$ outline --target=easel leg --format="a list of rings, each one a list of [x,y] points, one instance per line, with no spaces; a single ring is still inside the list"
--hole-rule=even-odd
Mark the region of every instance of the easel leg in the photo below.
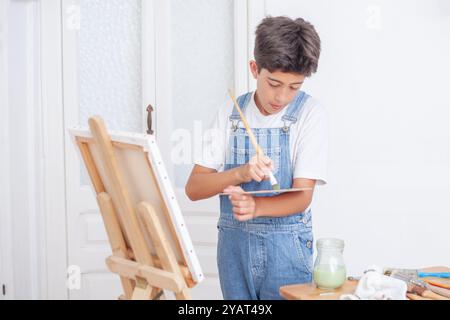
[[[151,287],[147,282],[145,279],[137,278],[136,282],[136,286],[133,292],[131,299],[134,300],[165,300],[164,291],[158,288]]]
[[[106,229],[113,254],[120,257],[124,258],[128,258],[127,253],[127,248],[125,242],[117,217],[112,201],[111,197],[105,191],[97,195],[97,199],[103,219]],[[120,277],[121,283],[124,290],[124,294],[127,299],[131,298],[134,287],[133,281],[124,277]]]
[[[143,202],[138,206],[138,210],[145,223],[153,242],[156,251],[161,263],[162,268],[167,271],[173,272],[178,275],[183,279],[184,287],[180,292],[175,292],[176,299],[181,300],[188,300],[192,299],[190,291],[186,284],[186,280],[183,276],[176,258],[169,245],[169,243],[165,235],[161,224],[153,207],[149,203]]]

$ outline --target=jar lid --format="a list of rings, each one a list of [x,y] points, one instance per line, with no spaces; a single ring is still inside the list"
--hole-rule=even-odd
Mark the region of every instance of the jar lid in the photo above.
[[[317,248],[343,248],[345,244],[343,240],[335,238],[322,238],[317,240]]]

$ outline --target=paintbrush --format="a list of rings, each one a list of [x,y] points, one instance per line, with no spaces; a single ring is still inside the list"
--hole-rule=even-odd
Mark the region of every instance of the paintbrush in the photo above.
[[[423,280],[430,285],[437,287],[443,288],[449,290],[450,292],[450,285],[439,282],[435,280],[425,279]]]
[[[424,298],[436,300],[450,300],[449,299],[434,292],[429,289],[426,283],[410,275],[395,271],[391,271],[393,272],[389,275],[392,277],[404,281],[407,285],[407,292],[409,293],[416,294]]]
[[[443,288],[442,287],[433,285],[429,283],[427,283],[427,288],[435,293],[445,297],[450,298],[450,290]]]
[[[389,268],[385,268],[383,272],[385,275],[389,275],[393,272],[399,272],[403,274],[418,278],[427,277],[449,278],[450,278],[450,272],[425,272],[415,269],[409,269]]]
[[[239,194],[246,195],[246,194],[250,195],[259,194],[271,193],[276,194],[288,193],[306,191],[310,191],[314,189],[310,187],[304,187],[302,188],[280,189],[278,190],[264,190],[250,191],[236,192]],[[231,193],[219,193],[220,196],[229,195],[231,195]]]
[[[417,269],[403,269],[387,268],[383,270],[385,275],[390,275],[393,273],[400,273],[407,276],[411,279],[415,279],[421,286],[426,288],[440,295],[445,297],[450,298],[450,287],[436,282],[428,279],[419,279],[422,277],[433,277],[448,278],[449,272],[427,272],[421,271]]]
[[[256,151],[259,156],[260,156],[264,155],[263,151],[257,142],[257,141],[242,111],[231,90],[228,90],[230,96],[239,114],[249,136],[252,144]],[[275,177],[271,171],[266,172],[269,176],[271,185],[273,190],[280,190],[280,187]]]

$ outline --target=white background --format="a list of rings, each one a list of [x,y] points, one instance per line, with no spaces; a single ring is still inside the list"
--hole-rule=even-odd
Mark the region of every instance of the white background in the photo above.
[[[315,25],[323,40],[323,52],[318,73],[306,84],[305,89],[324,103],[329,113],[330,129],[329,186],[320,189],[317,194],[313,213],[315,238],[332,236],[345,239],[345,256],[349,272],[355,274],[372,264],[383,266],[416,267],[450,264],[450,205],[448,201],[450,170],[450,102],[448,95],[450,64],[450,5],[448,1],[401,1],[267,1],[264,10],[271,15],[287,14],[292,17],[301,16]]]

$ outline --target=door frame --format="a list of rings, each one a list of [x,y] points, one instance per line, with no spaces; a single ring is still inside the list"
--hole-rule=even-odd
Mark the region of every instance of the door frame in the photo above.
[[[265,0],[234,0],[234,10],[235,24],[234,33],[235,55],[235,92],[242,93],[256,90],[256,84],[249,70],[249,61],[254,58],[253,53],[255,38],[255,30],[260,21],[266,16],[266,7]],[[241,30],[246,30],[246,32],[241,32]]]
[[[3,156],[0,160],[0,169],[4,178],[0,183],[0,198],[3,208],[0,218],[0,235],[2,246],[0,254],[4,279],[0,279],[7,285],[6,292],[6,299],[20,298],[28,298],[32,299],[43,298],[47,297],[47,242],[44,225],[48,219],[45,213],[45,207],[44,168],[46,155],[44,152],[43,125],[41,108],[42,104],[41,77],[41,54],[40,47],[41,35],[40,12],[42,0],[35,0],[24,2],[18,10],[23,16],[19,22],[23,28],[20,41],[24,46],[24,55],[19,58],[24,60],[14,60],[15,56],[11,56],[17,48],[15,43],[11,48],[8,43],[9,29],[13,12],[12,6],[17,4],[13,1],[9,0],[0,2],[3,25],[3,53],[0,58],[1,69],[0,78],[1,104],[4,108],[0,120],[2,145],[5,146]],[[17,63],[23,63],[24,68],[20,71],[20,75],[23,79],[23,108],[21,117],[14,113],[10,103],[15,102],[9,95],[10,90],[15,90],[8,81],[13,70],[11,66],[15,67]],[[15,169],[12,157],[17,156],[19,148],[34,156],[34,160],[21,161],[26,165],[25,169],[28,177],[26,182],[18,181],[11,171]],[[19,215],[13,215],[12,210],[24,203],[28,205],[21,207]],[[20,183],[20,193],[12,192],[11,187],[15,191]],[[27,141],[22,145],[16,144],[16,138],[20,141]]]
[[[10,154],[9,150],[10,146],[9,123],[8,82],[8,65],[7,61],[8,43],[8,6],[6,1],[0,1],[0,8],[0,39],[0,106],[6,106],[2,108],[2,117],[0,117],[0,145],[3,146],[2,155],[0,158],[0,167],[2,179],[0,181],[0,203],[2,203],[2,211],[0,215],[0,300],[12,298],[14,289],[13,273],[12,262],[12,226],[10,204],[10,167],[9,162],[10,158]],[[2,284],[7,287],[6,295],[3,295],[3,291]]]
[[[67,249],[65,173],[63,93],[62,64],[63,60],[62,53],[62,5],[61,0],[46,1],[40,0],[40,27],[41,31],[40,48],[41,58],[40,62],[42,119],[43,124],[42,128],[43,152],[45,159],[43,167],[44,191],[44,211],[45,221],[41,233],[44,238],[43,256],[44,266],[41,282],[43,299],[68,299],[68,292],[66,284],[67,270]]]

